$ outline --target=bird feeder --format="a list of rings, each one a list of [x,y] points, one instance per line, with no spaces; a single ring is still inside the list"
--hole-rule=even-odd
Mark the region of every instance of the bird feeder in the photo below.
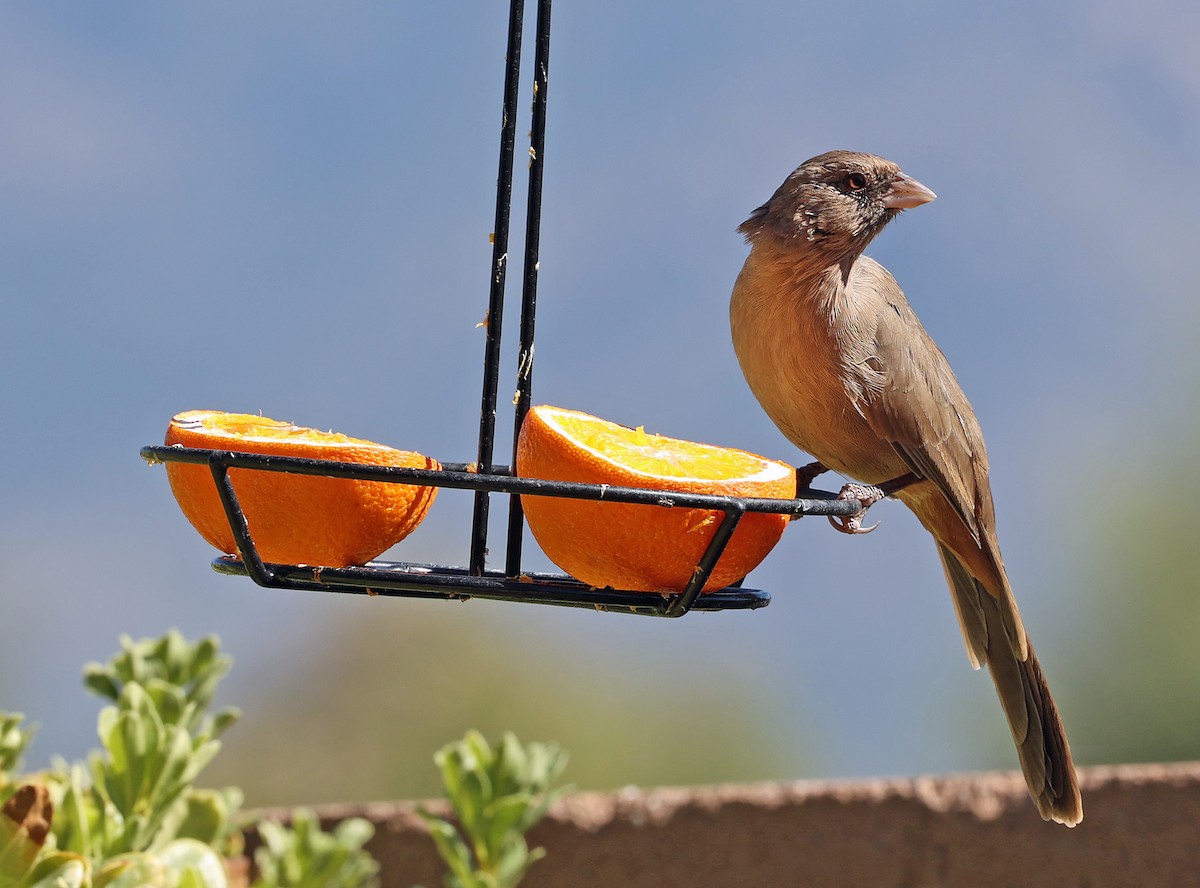
[[[700,594],[743,515],[749,512],[850,517],[861,510],[858,502],[841,500],[831,493],[807,489],[811,478],[799,474],[806,497],[789,500],[736,497],[516,477],[512,467],[494,463],[495,426],[512,197],[524,11],[524,0],[510,0],[494,231],[477,454],[475,463],[443,463],[441,470],[394,467],[369,467],[358,464],[160,445],[143,446],[139,454],[149,462],[176,462],[208,465],[240,555],[216,557],[211,565],[218,573],[248,577],[262,587],[447,600],[489,599],[673,617],[690,612],[761,608],[771,602],[768,592],[735,586]],[[467,567],[376,560],[361,566],[339,568],[267,563],[260,556],[229,472],[231,468],[463,489],[475,492]],[[520,499],[522,494],[643,504],[659,508],[700,508],[723,515],[685,589],[659,594],[589,586],[565,575],[523,571],[521,567],[524,520]],[[549,61],[551,0],[538,0],[535,35],[534,76],[522,282],[513,441],[514,463],[517,434],[531,403]],[[493,497],[507,495],[508,513],[503,570],[488,568],[488,516]]]

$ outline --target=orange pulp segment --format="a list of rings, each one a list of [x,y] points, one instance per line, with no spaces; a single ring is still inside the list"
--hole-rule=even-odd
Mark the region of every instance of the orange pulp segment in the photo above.
[[[523,477],[744,497],[794,499],[796,492],[795,471],[790,465],[742,451],[646,433],[643,428],[629,428],[580,412],[544,405],[531,408],[525,419],[517,442],[516,473]],[[521,500],[531,531],[548,558],[573,577],[592,586],[651,592],[677,592],[685,588],[723,516],[721,511],[524,495]],[[785,514],[745,513],[704,588],[713,591],[741,579],[763,559],[780,538],[790,519]]]

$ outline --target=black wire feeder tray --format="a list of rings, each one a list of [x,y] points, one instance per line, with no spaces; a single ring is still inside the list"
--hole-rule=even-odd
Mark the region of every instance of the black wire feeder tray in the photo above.
[[[741,518],[748,512],[849,517],[860,511],[860,505],[823,491],[803,490],[807,497],[789,500],[731,497],[516,477],[509,467],[493,463],[501,333],[508,249],[524,0],[511,0],[509,21],[492,260],[477,461],[473,464],[444,464],[440,470],[377,466],[164,445],[144,446],[139,453],[148,463],[177,462],[208,465],[241,556],[220,556],[211,565],[219,573],[250,577],[257,585],[274,588],[447,600],[487,599],[584,608],[675,618],[689,612],[762,608],[771,602],[768,592],[736,586],[700,594]],[[340,568],[265,563],[259,555],[229,472],[233,468],[473,490],[474,498],[469,567],[455,567],[406,562],[372,561],[363,566]],[[589,586],[565,575],[522,571],[521,566],[524,520],[519,496],[523,494],[712,510],[723,515],[686,588],[676,593],[658,594]],[[538,0],[533,98],[517,382],[513,436],[514,462],[517,434],[531,403],[533,353],[548,74],[551,0]],[[510,495],[504,571],[486,569],[489,505],[492,494]]]

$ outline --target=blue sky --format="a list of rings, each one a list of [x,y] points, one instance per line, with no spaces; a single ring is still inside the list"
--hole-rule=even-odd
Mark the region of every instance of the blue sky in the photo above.
[[[256,671],[309,649],[326,623],[371,618],[321,597],[263,591],[209,571],[211,553],[175,510],[162,469],[143,466],[137,447],[160,440],[170,415],[193,407],[258,412],[460,461],[473,459],[503,63],[504,4],[174,4],[41,2],[0,8],[0,287],[4,308],[0,541],[0,707],[27,711],[45,725],[32,762],[57,751],[76,756],[92,743],[94,714],[78,695],[78,664],[108,655],[119,633],[217,632],[244,666],[237,693],[253,695]],[[1090,654],[1075,615],[1087,610],[1056,506],[1188,420],[1168,396],[1195,381],[1193,338],[1200,238],[1195,160],[1200,142],[1200,9],[1181,1],[985,5],[857,3],[560,3],[554,11],[535,398],[659,432],[800,460],[760,412],[739,375],[726,328],[727,295],[747,250],[734,229],[805,158],[837,146],[888,155],[940,196],[890,226],[870,252],[892,270],[956,369],[988,435],[1002,542],[1021,606],[1052,680],[1058,663]],[[775,595],[767,611],[663,623],[472,603],[456,619],[520,638],[567,638],[562,657],[605,656],[667,669],[703,649],[762,668],[781,733],[821,724],[823,774],[864,774],[1010,766],[1006,756],[971,746],[973,720],[1004,734],[988,681],[968,670],[932,546],[900,504],[881,505],[882,529],[867,539],[845,539],[817,520],[798,522],[750,581]],[[469,500],[447,494],[397,558],[463,563]],[[433,606],[386,602],[424,619]]]

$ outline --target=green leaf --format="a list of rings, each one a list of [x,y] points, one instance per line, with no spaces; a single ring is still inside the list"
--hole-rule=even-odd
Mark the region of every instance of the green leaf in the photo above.
[[[183,688],[167,680],[154,678],[147,682],[145,689],[150,699],[157,710],[164,724],[169,725],[175,725],[185,723],[183,716],[189,702]]]
[[[192,839],[181,839],[169,843],[158,852],[157,856],[171,874],[177,874],[179,888],[227,888],[227,880],[223,861],[214,849],[203,843]]]
[[[167,729],[155,756],[148,763],[153,765],[155,772],[147,774],[147,780],[139,797],[155,809],[164,808],[178,799],[216,752],[204,750],[201,756],[193,748],[192,739],[182,727],[172,726]]]
[[[374,836],[374,826],[368,821],[362,818],[348,818],[338,824],[333,833],[334,838],[342,846],[355,849],[360,848]]]
[[[517,791],[525,781],[529,757],[513,733],[507,731],[503,736],[492,772],[494,791],[497,796],[504,796]]]
[[[484,809],[492,795],[490,779],[484,770],[477,767],[463,772],[462,793],[456,806],[465,830],[474,838],[484,830]]]
[[[218,658],[220,645],[216,637],[209,635],[196,642],[192,650],[190,667],[193,672],[199,674],[208,672],[218,665]]]
[[[45,854],[40,858],[24,882],[20,883],[20,888],[88,888],[92,885],[91,876],[91,864],[88,859],[80,855],[68,852],[57,851]]]
[[[55,802],[55,814],[52,825],[57,848],[78,853],[89,858],[98,857],[103,845],[101,832],[102,802],[97,794],[84,789],[85,770],[82,764],[70,765],[66,772],[59,775],[61,782]]]
[[[145,682],[150,676],[145,664],[145,652],[150,643],[148,639],[136,644],[130,636],[123,634],[119,640],[123,651],[112,663],[125,682]]]
[[[498,888],[512,888],[517,885],[524,876],[530,866],[544,855],[544,849],[539,848],[532,851],[528,850],[523,838],[510,844],[499,861],[495,870],[495,877]]]
[[[241,805],[242,797],[241,791],[233,787],[223,790],[191,789],[186,792],[178,808],[182,813],[179,822],[172,827],[172,833],[180,838],[191,838],[214,846],[226,837],[231,829],[232,816]]]
[[[5,814],[0,814],[0,885],[14,885],[19,883],[31,870],[42,846],[30,836],[29,830]]]
[[[114,706],[105,706],[99,714],[97,724],[97,731],[101,744],[108,752],[111,759],[115,752],[110,746],[110,742],[114,744],[120,743],[114,736],[118,730],[117,726],[120,716],[120,710]],[[120,764],[124,763],[123,748],[116,751],[120,756]]]
[[[521,831],[526,832],[544,817],[553,803],[567,794],[571,791],[571,786],[564,786],[555,789],[546,791],[536,798],[535,802],[526,808],[520,826]]]
[[[131,853],[117,856],[105,861],[97,870],[93,884],[94,888],[167,888],[167,870],[163,862],[152,855],[144,853]]]
[[[465,767],[472,772],[484,774],[490,770],[495,757],[493,751],[482,734],[474,730],[469,730],[465,735],[461,747]]]
[[[0,711],[0,790],[7,783],[6,772],[17,771],[22,756],[33,736],[34,728],[23,728],[24,714]]]
[[[219,737],[226,730],[240,719],[242,714],[240,710],[235,707],[225,707],[211,716],[202,733],[208,737],[213,738]]]
[[[84,675],[85,688],[100,696],[115,702],[120,694],[120,686],[109,670],[99,664],[90,663],[85,666]]]
[[[123,745],[124,767],[122,784],[124,805],[117,805],[126,817],[134,813],[146,787],[147,779],[158,753],[157,746],[159,738],[152,724],[135,713],[122,713],[119,721]]]
[[[451,824],[443,820],[433,818],[429,820],[430,833],[439,854],[449,869],[452,876],[459,880],[461,885],[471,885],[474,873],[473,857],[470,850],[457,831]]]
[[[527,794],[511,795],[493,801],[487,808],[485,820],[487,827],[486,834],[481,837],[488,847],[488,860],[498,860],[502,855],[506,846],[515,839],[519,839],[522,832],[519,828],[533,799]]]
[[[440,752],[442,773],[447,796],[458,818],[469,834],[478,825],[486,795],[490,795],[490,782],[482,771],[477,756],[462,742],[448,745]]]
[[[155,647],[155,654],[165,667],[166,676],[177,683],[189,673],[192,660],[192,652],[190,647],[178,630],[172,629],[159,639]]]
[[[184,778],[189,782],[194,780],[199,774],[215,757],[221,749],[221,742],[213,739],[198,743],[193,747]]]

